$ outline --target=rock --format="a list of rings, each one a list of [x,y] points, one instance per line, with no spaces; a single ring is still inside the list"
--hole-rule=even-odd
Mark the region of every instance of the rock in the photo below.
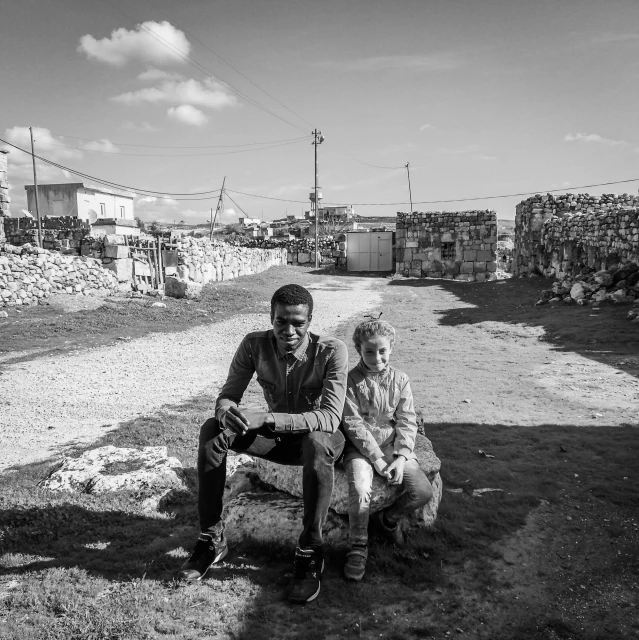
[[[5,311],[0,311],[0,318],[6,318],[8,317],[8,313]]]
[[[171,276],[166,278],[165,285],[165,295],[170,297],[179,298],[195,299],[201,297],[202,288],[202,284],[187,280]]]
[[[616,303],[630,303],[634,300],[629,298],[626,294],[625,290],[619,289],[609,294],[610,298]]]
[[[433,486],[433,499],[423,508],[421,516],[424,526],[432,526],[436,518],[438,507],[441,500],[442,485],[439,473],[441,463],[435,454],[429,439],[418,434],[416,442],[415,451],[421,467],[427,475]],[[302,468],[297,466],[281,465],[268,461],[255,458],[255,471],[261,480],[277,489],[298,497],[302,497]],[[402,492],[401,488],[389,485],[381,476],[375,473],[371,498],[371,513],[380,510],[395,502]],[[335,470],[335,483],[330,508],[339,514],[348,514],[348,485],[345,472],[342,466],[338,465]]]
[[[125,258],[123,259],[113,260],[112,262],[104,265],[104,268],[113,271],[120,283],[127,282],[131,282],[133,279],[133,258]]]
[[[570,290],[570,297],[575,301],[583,299],[585,297],[585,293],[584,288],[582,284],[578,282],[573,285]]]
[[[609,286],[613,284],[613,276],[606,271],[601,271],[594,274],[594,279],[597,284],[604,286]]]
[[[631,274],[625,279],[626,283],[627,286],[634,287],[638,282],[639,284],[639,271],[635,271],[635,272]]]
[[[165,308],[167,307],[166,303],[160,302],[155,302],[151,304],[151,307],[161,308]]]
[[[296,546],[302,529],[303,507],[302,499],[279,492],[251,492],[242,494],[225,504],[224,515],[227,539],[232,543],[248,540],[262,543],[271,547],[275,544],[290,547]],[[348,532],[348,521],[329,510],[328,516],[324,525],[323,534],[325,541],[334,545],[346,544]]]
[[[111,445],[87,451],[78,458],[64,458],[62,464],[40,483],[40,487],[53,491],[68,491],[91,494],[100,494],[121,490],[138,491],[150,494],[163,495],[173,489],[188,490],[183,467],[179,460],[168,456],[167,448],[162,446],[146,447],[142,449],[120,448]]]

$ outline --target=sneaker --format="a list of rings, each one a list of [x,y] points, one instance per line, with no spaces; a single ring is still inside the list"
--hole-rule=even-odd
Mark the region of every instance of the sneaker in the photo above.
[[[344,574],[347,579],[357,581],[361,580],[365,573],[365,568],[368,555],[368,550],[366,545],[354,545],[351,550],[347,554],[347,560],[344,569]]]
[[[297,547],[295,553],[295,564],[293,577],[291,581],[288,599],[291,603],[303,604],[314,600],[319,594],[321,586],[321,577],[324,567],[323,553],[321,549],[302,549]]]
[[[389,527],[384,518],[383,511],[377,511],[371,515],[370,519],[376,527],[379,532],[387,539],[394,544],[400,547],[404,545],[404,537],[401,529],[398,523],[393,527]]]
[[[211,565],[216,563],[223,559],[228,553],[228,546],[223,530],[218,537],[207,533],[201,533],[196,543],[194,551],[188,559],[182,566],[179,575],[183,579],[188,581],[201,580],[205,576]]]

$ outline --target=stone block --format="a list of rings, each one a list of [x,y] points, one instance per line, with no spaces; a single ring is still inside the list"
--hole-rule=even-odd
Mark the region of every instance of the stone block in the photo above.
[[[103,241],[105,247],[110,246],[114,246],[125,245],[124,236],[115,234],[106,234]]]
[[[466,249],[463,253],[463,260],[466,262],[473,262],[477,260],[477,252],[476,250],[472,250]]]
[[[105,247],[104,252],[104,256],[109,258],[118,259],[128,258],[130,255],[130,251],[127,246],[117,245],[109,245]]]
[[[477,273],[482,273],[486,272],[486,262],[475,262],[474,265],[474,272]]]
[[[477,256],[476,260],[481,262],[485,262],[494,260],[495,256],[494,252],[487,250],[481,250],[477,252]]]
[[[305,253],[299,252],[297,258],[297,262],[300,264],[306,264],[310,262],[311,260],[311,254],[309,253]]]
[[[119,282],[125,282],[133,280],[133,259],[129,258],[114,260],[110,263],[104,265],[104,268],[114,272]]]
[[[165,295],[170,297],[179,298],[195,299],[201,297],[202,285],[193,281],[189,281],[176,277],[171,276],[166,278],[165,285]]]
[[[475,276],[475,281],[478,282],[485,282],[486,280],[487,274],[485,273],[476,273]]]
[[[460,274],[472,274],[474,271],[474,263],[472,262],[463,262],[460,266]]]
[[[493,261],[491,261],[486,263],[486,270],[489,272],[496,272],[497,268],[497,263]]]

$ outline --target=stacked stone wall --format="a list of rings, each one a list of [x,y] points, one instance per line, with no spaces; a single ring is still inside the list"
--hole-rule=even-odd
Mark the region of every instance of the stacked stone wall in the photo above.
[[[579,274],[585,269],[595,271],[631,264],[639,264],[639,197],[627,194],[594,196],[586,194],[563,194],[558,196],[548,195],[535,195],[517,205],[516,211],[513,273],[520,276],[535,273],[549,277],[562,278]]]
[[[242,236],[234,236],[227,241],[231,244],[252,248],[270,249],[277,248],[284,248],[287,252],[287,263],[293,266],[311,264],[315,264],[315,238],[297,238],[293,240],[281,238],[273,238],[261,239]],[[346,266],[346,237],[343,233],[335,237],[331,236],[320,237],[318,242],[320,249],[320,261],[323,266],[329,265]]]
[[[4,226],[2,223],[4,219],[9,217],[10,213],[9,205],[10,203],[8,177],[7,156],[7,152],[0,151],[0,242],[4,242]]]
[[[178,254],[178,262],[177,275],[182,280],[205,284],[212,281],[228,280],[239,276],[259,273],[266,270],[272,266],[287,264],[287,252],[285,248],[267,249],[251,249],[234,245],[221,241],[185,237],[175,243]]]
[[[82,242],[91,234],[91,228],[88,222],[69,216],[61,216],[59,217],[45,217],[41,218],[42,240],[42,248],[59,251],[71,255],[80,255]],[[38,241],[37,219],[23,217],[21,218],[6,218],[4,221],[5,241],[15,246],[21,246],[27,244],[35,245]]]
[[[100,261],[90,258],[63,255],[30,245],[19,247],[5,244],[0,246],[0,307],[45,303],[52,293],[62,293],[92,295],[109,295],[118,290],[118,279],[110,272],[102,268]]]
[[[423,277],[434,277],[470,281],[482,281],[496,279],[497,219],[495,211],[465,211],[463,212],[422,212],[404,213],[398,212],[396,232],[396,272],[404,276]]]

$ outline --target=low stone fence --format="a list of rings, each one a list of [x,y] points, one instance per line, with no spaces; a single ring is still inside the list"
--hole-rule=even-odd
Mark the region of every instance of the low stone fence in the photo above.
[[[95,294],[108,295],[118,290],[118,281],[114,274],[102,268],[100,261],[91,258],[68,256],[30,245],[18,247],[6,244],[0,246],[0,307],[28,305],[44,302],[53,292],[90,295]]]
[[[625,194],[617,195],[590,196],[586,194],[563,194],[558,196],[548,195],[534,195],[517,205],[516,212],[513,273],[520,276],[535,273],[549,277],[562,278],[579,274],[584,269],[594,272],[605,269],[620,268],[628,264],[639,264],[639,196]]]
[[[70,255],[80,255],[82,244],[92,231],[89,223],[75,217],[66,216],[58,217],[43,217],[41,221],[42,237],[42,248],[57,251]],[[37,220],[26,217],[20,218],[6,218],[3,222],[6,242],[14,246],[21,246],[27,244],[36,245],[38,238]]]
[[[464,211],[462,212],[422,212],[404,213],[398,212],[396,234],[396,270],[398,274],[416,277],[439,277],[449,279],[472,281],[482,281],[496,279],[497,220],[495,211]]]

